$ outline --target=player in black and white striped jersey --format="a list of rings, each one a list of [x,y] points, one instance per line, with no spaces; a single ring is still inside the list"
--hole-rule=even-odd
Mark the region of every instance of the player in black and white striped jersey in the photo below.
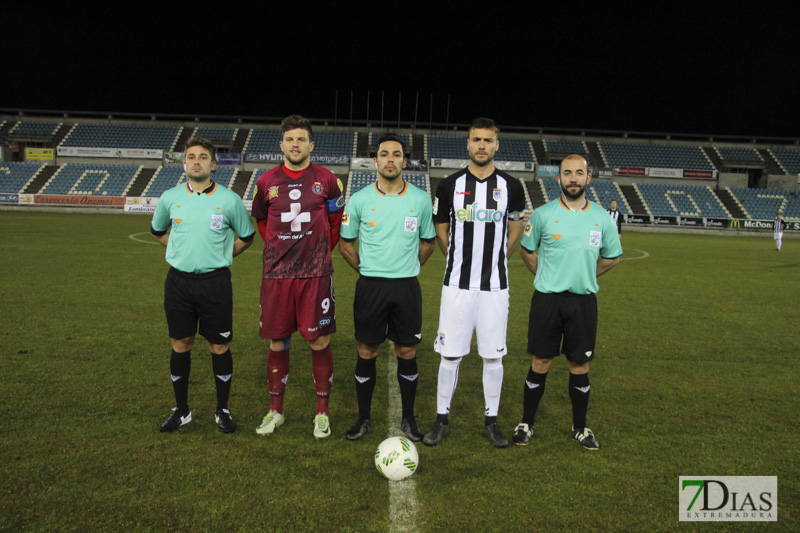
[[[774,239],[776,243],[776,248],[779,253],[782,247],[782,243],[783,233],[786,226],[785,222],[782,218],[782,214],[778,213],[773,223],[774,229]]]
[[[503,375],[502,357],[507,353],[506,334],[509,304],[507,259],[518,243],[522,233],[525,202],[523,185],[519,180],[495,168],[493,160],[499,146],[497,126],[492,119],[476,119],[470,129],[467,143],[470,160],[468,167],[448,177],[438,185],[434,205],[434,219],[438,243],[446,256],[438,334],[433,348],[442,356],[438,375],[437,419],[433,429],[422,441],[428,445],[436,445],[449,434],[449,410],[458,377],[458,368],[462,357],[469,354],[473,332],[477,335],[479,355],[483,358],[483,383],[486,412],[484,434],[496,448],[509,445],[499,428],[497,419]]]
[[[611,200],[610,207],[607,211],[616,225],[619,236],[621,240],[621,227],[622,217],[621,213],[617,209],[617,204],[616,200]]]

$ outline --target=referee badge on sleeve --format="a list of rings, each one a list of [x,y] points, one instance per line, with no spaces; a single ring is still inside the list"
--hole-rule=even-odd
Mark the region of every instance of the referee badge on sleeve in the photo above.
[[[345,211],[342,216],[342,220],[341,221],[342,225],[347,226],[349,226],[350,219],[350,215],[349,213]]]

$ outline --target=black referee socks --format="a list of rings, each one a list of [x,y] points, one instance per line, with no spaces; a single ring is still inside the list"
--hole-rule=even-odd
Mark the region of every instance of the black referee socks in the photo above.
[[[215,377],[215,381],[217,396],[217,410],[228,409],[228,403],[231,386],[233,365],[231,352],[229,348],[224,354],[212,354],[212,367]]]
[[[569,395],[572,403],[573,417],[573,428],[576,430],[586,427],[586,422],[590,388],[589,379],[588,374],[582,374],[578,375],[570,373],[569,378]]]
[[[170,370],[177,410],[183,413],[189,412],[188,399],[188,386],[191,367],[191,350],[181,353],[176,352],[172,349],[170,360]]]

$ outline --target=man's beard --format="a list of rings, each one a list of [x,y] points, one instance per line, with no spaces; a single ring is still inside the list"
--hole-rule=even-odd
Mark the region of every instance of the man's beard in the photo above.
[[[580,198],[584,195],[585,191],[585,186],[578,186],[579,190],[575,193],[571,193],[566,186],[562,184],[561,188],[563,193],[565,197],[571,200],[575,200]]]

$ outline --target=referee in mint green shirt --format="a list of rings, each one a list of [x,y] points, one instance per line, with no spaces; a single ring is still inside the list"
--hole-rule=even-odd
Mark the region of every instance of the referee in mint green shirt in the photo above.
[[[152,220],[151,233],[166,249],[166,260],[171,266],[166,279],[164,303],[172,349],[170,367],[176,406],[169,417],[161,426],[161,432],[173,432],[192,420],[188,402],[188,384],[191,365],[191,354],[199,324],[199,332],[206,340],[211,353],[217,394],[216,422],[221,433],[232,433],[236,428],[228,408],[233,365],[229,346],[232,339],[232,319],[233,303],[230,270],[232,259],[250,246],[256,233],[240,196],[210,179],[216,167],[215,148],[207,139],[195,137],[187,142],[184,155],[184,167],[187,177],[186,182],[164,192],[159,200]]]
[[[589,366],[594,356],[597,326],[597,306],[595,294],[598,290],[597,278],[618,264],[622,251],[616,225],[603,208],[586,200],[585,190],[590,181],[586,160],[580,155],[570,155],[562,161],[558,178],[563,193],[560,197],[535,210],[521,240],[521,254],[526,265],[535,276],[529,320],[528,351],[533,357],[524,388],[523,420],[516,428],[513,440],[517,445],[527,445],[533,434],[534,418],[545,388],[546,378],[554,358],[562,353],[566,356],[569,372],[569,393],[573,412],[572,437],[586,449],[597,450],[599,445],[593,433],[586,425],[590,386],[588,374]]]
[[[430,195],[402,179],[405,148],[400,138],[394,135],[385,135],[378,140],[375,161],[378,172],[377,181],[354,193],[345,208],[340,233],[340,252],[350,266],[360,273],[354,297],[354,320],[358,354],[355,372],[355,383],[360,416],[345,436],[350,440],[358,440],[371,430],[371,403],[377,375],[376,360],[380,346],[387,337],[394,342],[402,408],[401,429],[412,441],[420,441],[423,436],[415,421],[414,406],[418,374],[415,347],[421,340],[422,312],[422,296],[417,277],[421,267],[433,252],[435,233]],[[357,251],[353,244],[357,238],[360,243]]]

